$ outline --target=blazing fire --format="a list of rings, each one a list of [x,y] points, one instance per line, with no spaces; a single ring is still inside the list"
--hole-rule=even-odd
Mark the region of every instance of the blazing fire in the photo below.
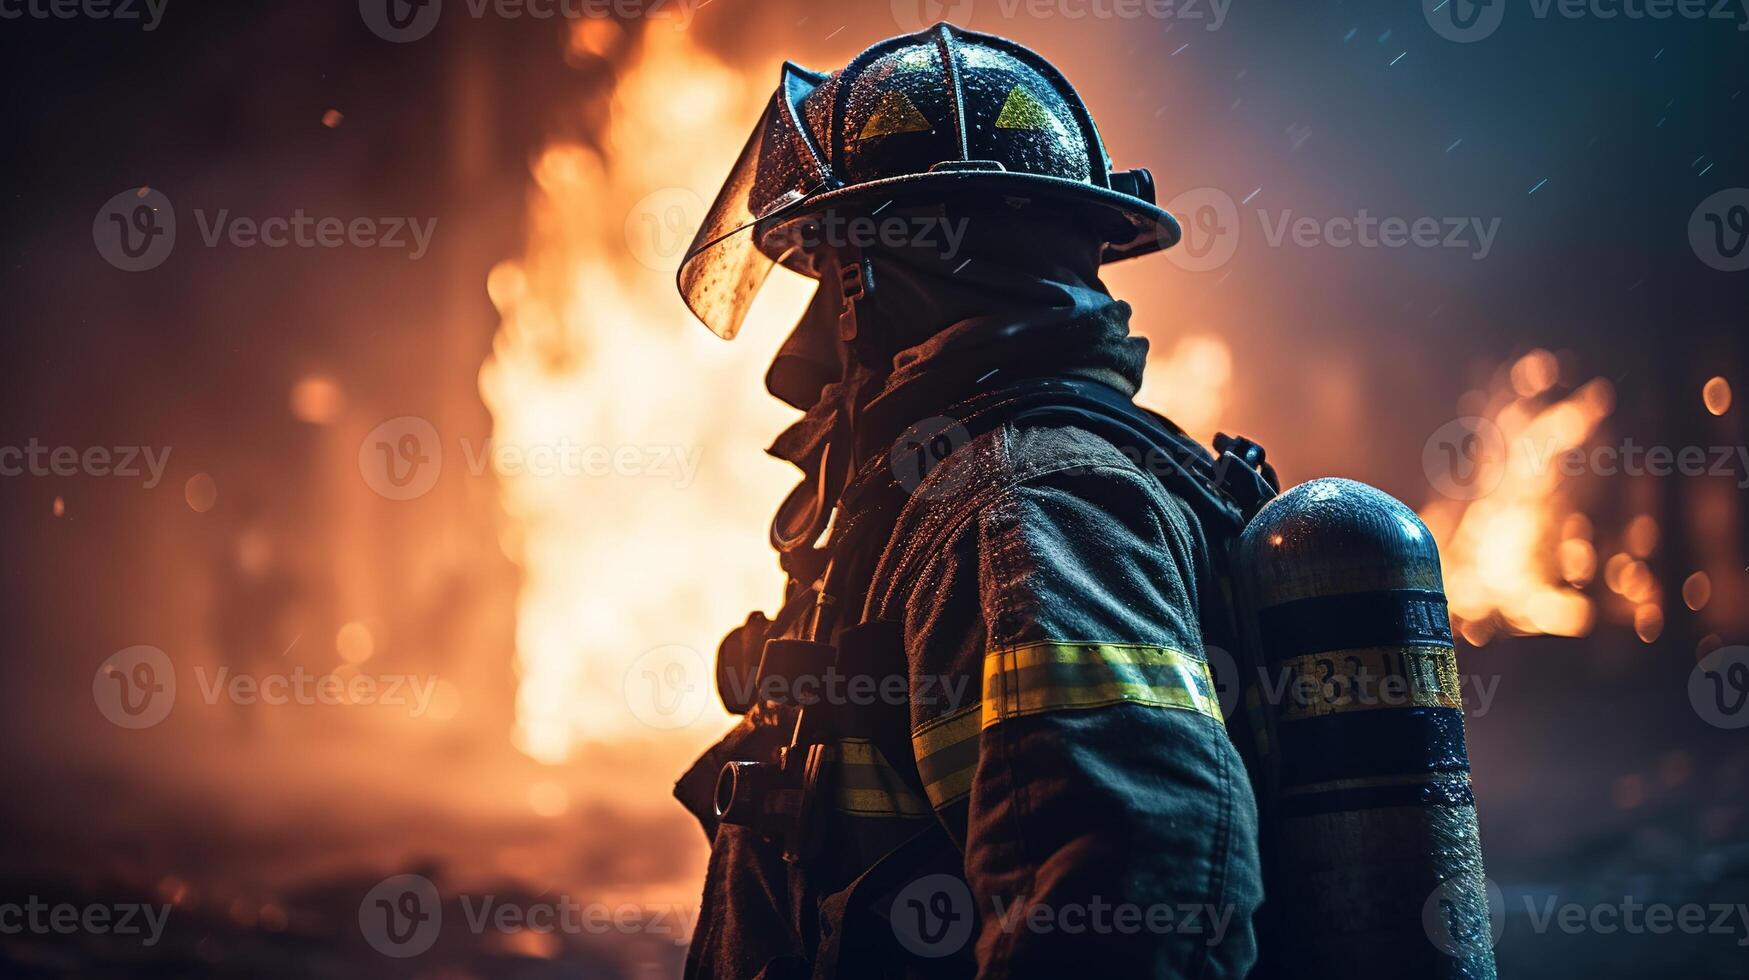
[[[812,283],[779,271],[740,342],[724,345],[692,320],[674,292],[673,273],[709,199],[767,98],[777,70],[742,74],[697,49],[684,31],[650,30],[638,38],[603,37],[600,22],[584,21],[571,47],[576,57],[599,57],[623,49],[598,148],[555,141],[534,161],[524,257],[493,269],[487,287],[502,320],[479,384],[493,418],[495,444],[566,459],[554,450],[573,446],[581,459],[613,460],[612,473],[500,468],[500,499],[507,516],[502,545],[522,573],[515,640],[519,673],[515,743],[536,760],[558,763],[582,745],[649,731],[628,694],[628,671],[649,650],[682,647],[683,690],[709,692],[706,664],[718,636],[756,607],[769,607],[779,588],[762,530],[789,479],[783,467],[762,457],[762,446],[786,421],[784,408],[760,388],[764,366],[783,331],[777,322],[801,309]]]
[[[1581,590],[1597,576],[1596,529],[1573,502],[1560,459],[1585,445],[1613,409],[1614,392],[1607,380],[1598,378],[1559,394],[1560,364],[1553,353],[1536,349],[1497,372],[1488,390],[1468,393],[1461,404],[1471,417],[1463,450],[1469,499],[1437,499],[1421,512],[1440,544],[1453,623],[1470,643],[1481,645],[1498,632],[1582,636],[1591,631],[1595,617],[1594,601]],[[1652,618],[1660,619],[1658,590],[1642,559],[1655,543],[1655,523],[1652,542],[1629,540],[1629,549],[1643,549],[1637,558],[1624,553],[1610,559],[1606,572],[1608,587],[1636,603],[1636,626],[1647,640]]]

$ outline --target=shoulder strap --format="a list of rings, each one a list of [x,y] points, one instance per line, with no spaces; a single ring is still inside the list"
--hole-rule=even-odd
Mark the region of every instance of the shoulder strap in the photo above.
[[[940,414],[957,425],[956,438],[973,439],[1007,424],[1024,425],[1068,424],[1096,433],[1119,448],[1190,506],[1212,535],[1235,536],[1279,487],[1262,448],[1248,440],[1223,435],[1217,438],[1217,457],[1164,417],[1138,406],[1120,391],[1096,381],[1074,378],[1039,378],[1018,383],[951,405]],[[878,514],[890,522],[905,498],[894,472],[925,473],[945,457],[931,458],[931,446],[895,446],[871,459],[862,467],[842,496],[848,512]]]

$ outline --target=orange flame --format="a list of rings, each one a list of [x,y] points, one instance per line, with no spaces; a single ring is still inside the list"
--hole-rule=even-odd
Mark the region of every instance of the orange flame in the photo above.
[[[1473,461],[1480,469],[1473,482],[1491,489],[1471,500],[1433,500],[1421,514],[1439,542],[1445,570],[1445,584],[1454,624],[1469,642],[1480,645],[1497,632],[1582,636],[1591,630],[1595,616],[1593,601],[1580,590],[1597,572],[1591,522],[1574,508],[1565,489],[1560,457],[1584,446],[1613,408],[1614,391],[1606,379],[1594,379],[1563,396],[1555,395],[1560,369],[1554,354],[1538,349],[1523,356],[1497,376],[1490,390],[1465,396],[1481,418],[1474,425],[1497,437],[1488,451]],[[1648,630],[1653,616],[1643,615]]]
[[[1148,359],[1145,380],[1136,400],[1172,419],[1189,433],[1206,444],[1210,442],[1227,409],[1228,394],[1233,372],[1233,361],[1230,346],[1218,336],[1198,333],[1181,337],[1167,350],[1152,352]]]
[[[787,479],[782,466],[761,456],[761,447],[785,424],[784,408],[759,388],[764,366],[784,331],[767,322],[805,304],[811,282],[786,274],[777,275],[750,319],[749,341],[725,345],[694,322],[674,292],[673,269],[770,91],[695,48],[685,33],[659,30],[635,39],[611,97],[602,150],[555,141],[535,161],[524,258],[495,267],[486,285],[502,319],[490,357],[480,371],[480,391],[494,419],[494,445],[534,451],[568,447],[614,461],[612,473],[499,468],[500,500],[508,516],[502,547],[523,572],[515,626],[519,686],[514,744],[535,759],[556,764],[591,741],[615,741],[639,731],[639,716],[625,695],[628,670],[643,652],[680,644],[702,665],[722,632],[779,591],[763,528]],[[586,36],[573,45],[578,56],[604,53],[613,39]],[[686,684],[709,686],[708,676],[689,676]]]

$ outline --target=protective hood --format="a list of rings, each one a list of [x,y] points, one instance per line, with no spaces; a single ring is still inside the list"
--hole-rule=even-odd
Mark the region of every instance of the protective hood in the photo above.
[[[1012,332],[1023,324],[1073,319],[1114,303],[1099,277],[1101,236],[1064,213],[1040,213],[1041,208],[890,208],[880,216],[890,227],[907,229],[902,243],[856,250],[857,259],[871,267],[872,280],[878,284],[859,309],[863,329],[879,342],[883,354],[871,373],[882,376],[907,358],[905,353],[955,325],[974,320],[1001,322],[1001,331]],[[829,384],[851,380],[853,363],[837,336],[844,295],[833,285],[842,253],[822,254],[823,282],[797,326],[779,350],[766,377],[767,389],[782,401],[806,411]]]

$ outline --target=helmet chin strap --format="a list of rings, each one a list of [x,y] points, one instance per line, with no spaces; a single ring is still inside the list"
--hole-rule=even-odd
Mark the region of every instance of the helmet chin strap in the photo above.
[[[845,396],[842,405],[842,416],[852,468],[861,465],[855,448],[861,445],[861,417],[865,401],[875,394],[891,371],[895,339],[890,328],[883,329],[882,316],[876,305],[877,280],[874,257],[861,247],[851,246],[839,250],[836,259],[835,277],[840,301],[837,336],[843,361],[843,381]]]
[[[837,269],[837,284],[840,291],[841,304],[838,325],[838,338],[864,367],[883,372],[890,368],[890,355],[885,350],[877,331],[863,328],[873,322],[875,281],[874,265],[860,247],[845,248],[840,254]]]

